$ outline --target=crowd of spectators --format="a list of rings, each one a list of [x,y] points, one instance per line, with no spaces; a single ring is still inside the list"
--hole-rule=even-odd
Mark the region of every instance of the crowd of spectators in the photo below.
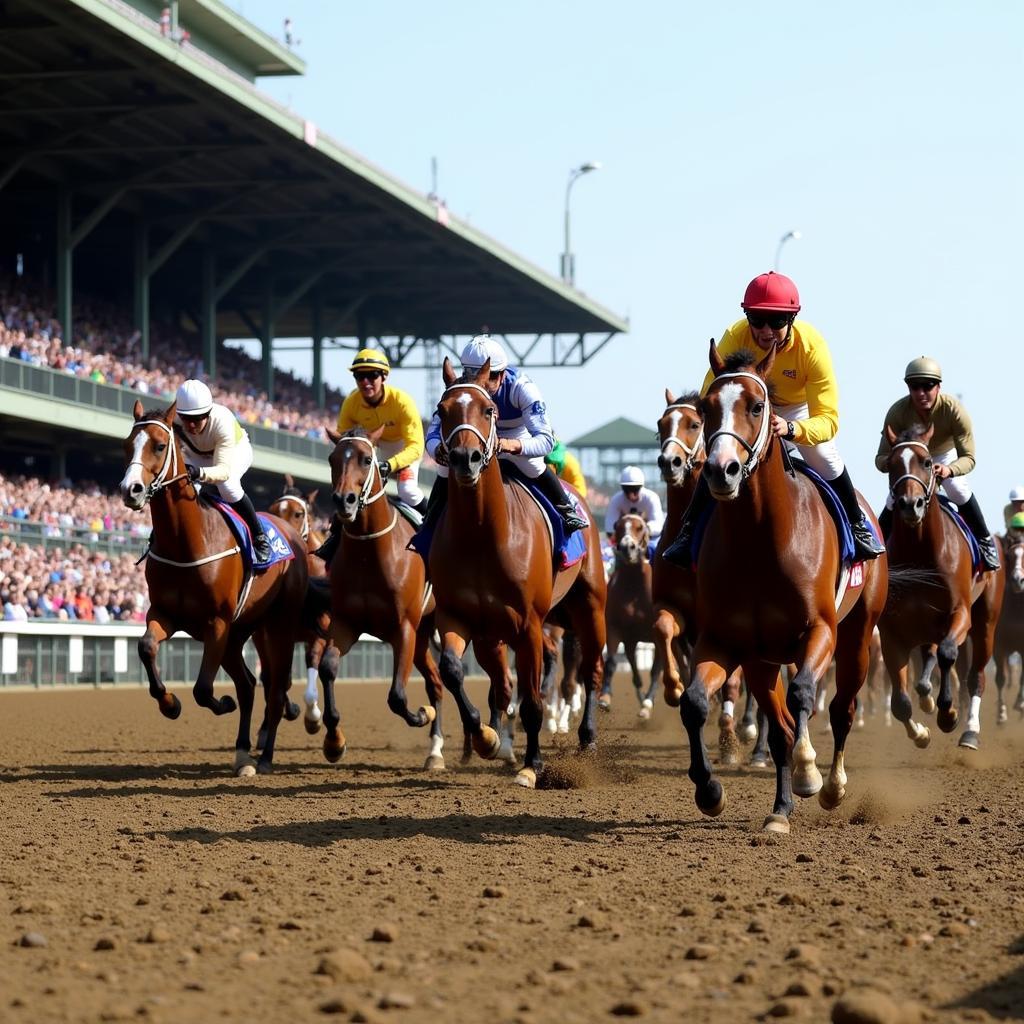
[[[205,377],[196,339],[187,345],[183,333],[166,324],[153,323],[150,334],[150,357],[142,360],[139,334],[116,307],[76,296],[73,344],[66,344],[50,303],[43,296],[43,289],[32,290],[24,279],[0,280],[0,357],[13,358],[102,383],[116,384],[169,403],[181,381],[190,377]],[[275,400],[271,402],[261,387],[261,363],[239,349],[225,347],[219,352],[217,378],[210,382],[215,400],[229,407],[244,424],[288,431],[323,441],[323,426],[335,422],[343,393],[327,388],[327,409],[318,409],[311,388],[290,373],[275,369]]]

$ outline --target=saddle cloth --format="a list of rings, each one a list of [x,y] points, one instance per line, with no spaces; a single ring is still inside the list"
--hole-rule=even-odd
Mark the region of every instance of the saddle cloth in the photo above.
[[[279,562],[294,558],[294,553],[289,543],[267,516],[258,513],[258,517],[265,531],[271,552],[270,560],[260,563],[256,562],[248,526],[238,513],[219,497],[204,495],[204,499],[222,513],[239,543],[244,563],[247,568],[262,571]]]
[[[577,531],[567,536],[561,516],[539,490],[530,478],[525,477],[512,463],[502,460],[499,465],[504,479],[513,481],[524,488],[543,511],[547,518],[556,564],[560,570],[569,568],[581,560],[587,552],[584,531]],[[435,526],[427,521],[410,542],[410,546],[426,560],[429,556]],[[575,495],[570,495],[578,515],[590,520],[586,510],[582,508]]]
[[[971,555],[972,575],[978,575],[982,569],[982,557],[979,545],[973,533],[959,512],[955,503],[944,494],[938,494],[940,506],[947,515],[951,518],[965,538]]]

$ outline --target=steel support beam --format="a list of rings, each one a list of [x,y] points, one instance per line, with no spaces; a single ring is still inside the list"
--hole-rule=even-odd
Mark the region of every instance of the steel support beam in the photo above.
[[[57,317],[61,325],[64,344],[70,346],[73,342],[72,297],[73,248],[71,241],[72,197],[69,190],[61,188],[58,193],[57,200],[56,260],[57,266]]]
[[[262,373],[263,387],[269,401],[274,402],[273,344],[275,329],[274,283],[273,275],[268,273],[265,285],[261,338],[262,342]]]
[[[150,350],[150,272],[148,264],[148,225],[144,219],[139,216],[134,225],[133,294],[133,303],[134,325],[140,336],[140,351],[143,362],[148,361]]]
[[[323,315],[322,288],[318,285],[313,292],[311,311],[312,329],[312,388],[317,407],[321,409],[325,408],[325,391],[323,375],[323,342],[322,323]]]
[[[202,355],[205,373],[211,380],[216,372],[216,309],[217,305],[216,284],[216,255],[211,248],[207,247],[203,249],[201,269],[201,307],[200,311]]]

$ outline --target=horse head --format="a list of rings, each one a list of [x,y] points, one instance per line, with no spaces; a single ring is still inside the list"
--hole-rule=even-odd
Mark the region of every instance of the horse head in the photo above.
[[[1024,593],[1024,531],[1010,528],[1003,539],[1004,555],[1004,564],[1006,568],[1007,578],[1013,592],[1017,594]]]
[[[710,349],[710,363],[714,376],[701,406],[704,416],[705,460],[703,475],[713,496],[719,501],[731,501],[738,497],[742,483],[750,476],[767,453],[771,442],[771,393],[766,380],[776,357],[774,346],[758,364],[754,354],[743,350],[722,359],[712,338]]]
[[[700,398],[698,392],[688,392],[676,398],[669,389],[665,389],[666,409],[658,421],[657,426],[661,451],[657,461],[664,482],[670,487],[682,486],[687,476],[693,472],[699,472],[704,463],[703,415],[700,409]]]
[[[295,528],[304,541],[308,539],[311,527],[311,512],[318,494],[318,488],[306,495],[296,486],[290,474],[285,474],[285,486],[280,496],[269,505],[268,512],[287,522]]]
[[[135,422],[123,446],[129,464],[119,486],[123,502],[127,507],[137,511],[142,509],[161,489],[184,477],[184,463],[180,455],[174,428],[176,402],[165,410],[144,411],[141,401],[136,400],[133,410]]]
[[[358,427],[352,429],[340,435],[328,429],[328,436],[336,446],[329,457],[332,481],[332,500],[343,521],[352,523],[361,510],[384,495],[384,484],[378,467],[376,446],[384,430],[383,426],[370,433]]]
[[[615,560],[620,564],[636,565],[646,560],[650,537],[648,524],[641,516],[634,513],[626,513],[617,520],[614,527]]]
[[[443,445],[447,454],[450,476],[458,485],[473,487],[478,483],[480,476],[497,452],[497,408],[486,388],[490,372],[489,359],[474,376],[457,377],[447,356],[443,366],[443,377],[446,387],[437,408]]]
[[[917,426],[898,435],[887,425],[886,434],[891,446],[888,464],[889,486],[894,508],[908,525],[917,526],[922,522],[936,486],[933,461],[928,446],[933,434],[933,425],[923,430]]]

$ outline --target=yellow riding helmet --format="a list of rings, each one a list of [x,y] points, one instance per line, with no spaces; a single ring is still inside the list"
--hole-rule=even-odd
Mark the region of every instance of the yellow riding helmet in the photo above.
[[[942,373],[941,368],[937,361],[925,356],[921,356],[911,361],[906,368],[904,380],[908,381],[916,379],[928,379],[942,382]]]
[[[390,371],[390,365],[387,356],[381,351],[370,349],[364,349],[357,353],[350,366],[350,371],[354,372],[360,370],[378,370],[387,375]]]

